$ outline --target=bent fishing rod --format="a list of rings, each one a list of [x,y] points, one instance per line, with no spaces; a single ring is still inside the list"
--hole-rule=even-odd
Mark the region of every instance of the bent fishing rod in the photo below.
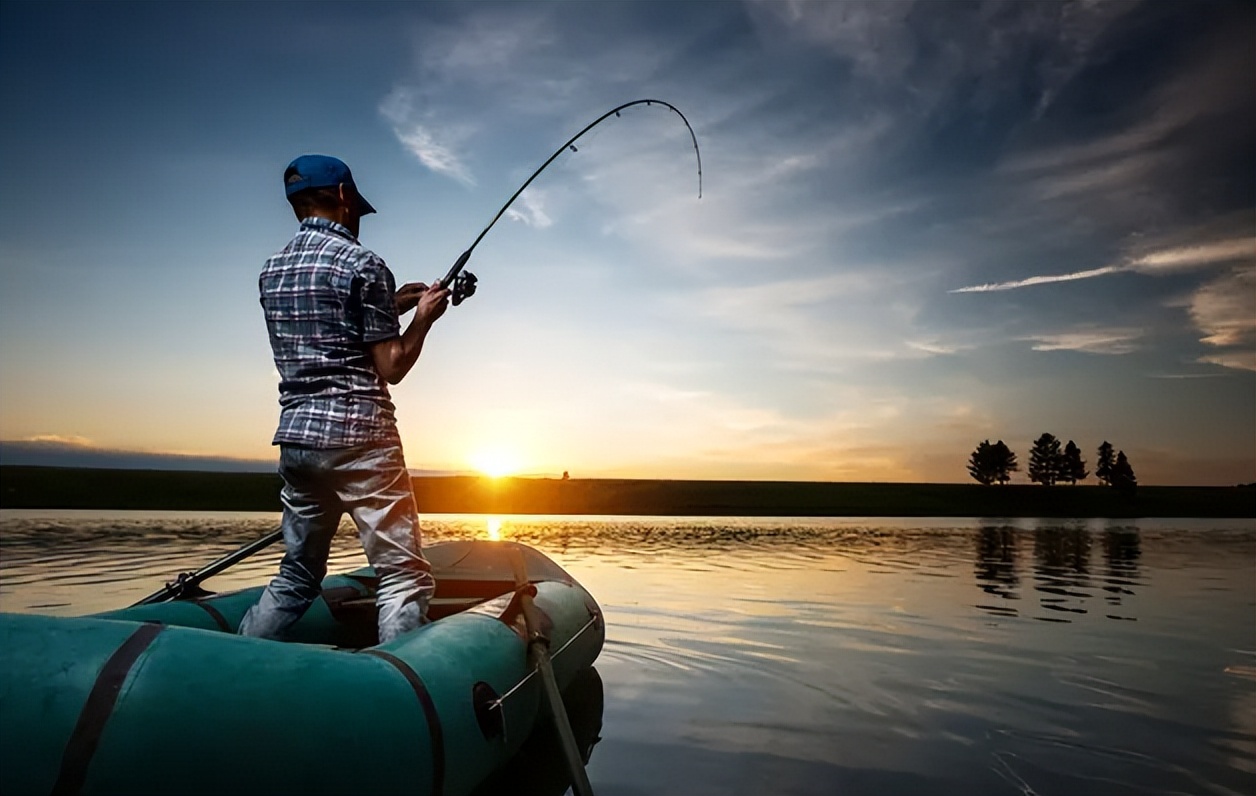
[[[456,306],[475,293],[477,279],[474,274],[462,271],[475,248],[515,201],[543,171],[566,151],[578,152],[575,142],[595,127],[612,116],[619,118],[622,110],[639,105],[657,105],[667,108],[678,115],[686,127],[691,137],[697,162],[698,198],[702,198],[702,168],[700,152],[695,132],[685,116],[677,107],[665,101],[654,99],[639,99],[618,106],[605,113],[587,125],[558,148],[513,194],[476,238],[471,245],[457,260],[448,272],[438,283],[441,287],[450,288],[452,295],[452,303]]]

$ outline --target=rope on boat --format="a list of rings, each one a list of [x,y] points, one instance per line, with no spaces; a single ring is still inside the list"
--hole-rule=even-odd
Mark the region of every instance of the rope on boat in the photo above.
[[[518,691],[537,674],[537,670],[533,669],[517,683],[491,703],[491,709],[500,708],[507,699]],[[559,648],[551,654],[552,658],[558,656],[586,631],[596,623],[597,619],[593,617]]]

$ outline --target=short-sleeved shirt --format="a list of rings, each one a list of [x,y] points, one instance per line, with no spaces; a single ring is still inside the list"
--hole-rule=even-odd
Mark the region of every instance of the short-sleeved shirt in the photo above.
[[[394,407],[386,383],[374,366],[368,344],[396,337],[401,330],[395,302],[395,279],[381,258],[363,247],[344,225],[313,216],[302,221],[298,234],[280,251],[267,260],[259,278],[260,299],[279,376],[280,421],[272,443],[318,448],[341,448],[376,442],[399,442]]]

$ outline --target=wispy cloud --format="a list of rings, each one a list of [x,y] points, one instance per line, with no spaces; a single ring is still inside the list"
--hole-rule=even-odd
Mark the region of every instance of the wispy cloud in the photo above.
[[[0,464],[11,465],[140,469],[161,469],[246,472],[265,472],[274,470],[273,461],[166,451],[128,450],[101,446],[84,437],[72,435],[40,434],[17,440],[0,439]]]
[[[430,125],[416,119],[411,92],[403,88],[396,88],[379,104],[379,113],[389,122],[398,141],[428,169],[469,186],[474,185],[475,181],[463,159],[446,139],[447,134],[434,130]]]
[[[75,435],[42,434],[25,437],[20,442],[51,444],[69,446],[84,447],[88,447],[92,446],[92,441],[86,437]]]
[[[1137,272],[1147,274],[1157,274],[1230,263],[1239,260],[1256,258],[1256,238],[1236,238],[1191,245],[1187,245],[1153,251],[1131,258],[1120,264],[1063,274],[1033,276],[1023,279],[970,286],[947,291],[951,293],[975,293],[1004,291],[1039,285],[1075,281],[1124,272]]]
[[[532,227],[542,229],[550,227],[554,222],[546,212],[544,205],[544,194],[534,189],[529,189],[529,191],[522,194],[511,208],[506,211],[506,217]]]
[[[1103,355],[1121,355],[1130,353],[1138,349],[1137,340],[1144,334],[1140,329],[1093,329],[1054,334],[1035,335],[1023,339],[1034,342],[1032,348],[1036,351],[1075,351],[1085,353]]]
[[[951,290],[950,293],[974,293],[1003,291],[1038,285],[1074,281],[1096,277],[1127,270],[1120,266],[1105,266],[1100,268],[1063,274],[1034,276],[1023,279],[996,283],[989,283],[965,287]]]
[[[939,356],[952,355],[968,347],[942,343],[935,340],[922,340],[920,341],[906,341],[907,347],[921,352],[925,354]]]
[[[1256,258],[1256,237],[1249,237],[1217,241],[1203,244],[1182,246],[1153,252],[1132,259],[1127,266],[1131,269],[1146,272],[1157,272],[1232,262],[1238,260]]]
[[[1150,378],[1173,380],[1183,380],[1206,379],[1223,377],[1224,374],[1213,372],[1211,373],[1155,373],[1149,374]]]
[[[1191,318],[1202,333],[1201,343],[1223,350],[1201,356],[1201,361],[1232,368],[1256,371],[1256,265],[1232,271],[1200,288],[1193,296],[1189,308]]]
[[[1231,369],[1238,369],[1256,371],[1256,351],[1230,351],[1221,353],[1202,356],[1199,361],[1203,363],[1212,364]]]

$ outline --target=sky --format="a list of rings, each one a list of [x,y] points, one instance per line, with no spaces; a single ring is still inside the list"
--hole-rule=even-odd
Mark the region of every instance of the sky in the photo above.
[[[387,261],[399,283],[438,279],[535,168],[581,127],[622,102],[651,97],[675,104],[693,125],[703,159],[701,199],[693,145],[679,117],[660,106],[634,107],[596,127],[534,182],[477,248],[469,265],[480,291],[436,323],[417,367],[393,392],[409,467],[425,472],[500,471],[579,477],[965,482],[967,457],[981,440],[1003,439],[1026,465],[1031,442],[1044,432],[1076,442],[1091,463],[1101,441],[1126,452],[1142,484],[1225,484],[1256,482],[1256,6],[1235,2],[773,2],[420,3],[0,3],[0,452],[8,462],[271,468],[278,383],[257,298],[258,271],[298,226],[282,194],[282,169],[300,153],[341,156],[378,213],[363,219],[361,241]]]

